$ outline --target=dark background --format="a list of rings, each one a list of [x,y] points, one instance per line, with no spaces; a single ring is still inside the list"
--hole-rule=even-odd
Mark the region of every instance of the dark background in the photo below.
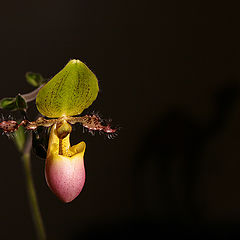
[[[48,189],[44,177],[44,161],[34,156],[32,160],[33,173],[43,217],[49,239],[131,239],[140,237],[160,239],[182,238],[187,239],[234,239],[239,236],[240,204],[240,63],[240,21],[238,5],[233,2],[209,1],[123,1],[59,0],[57,1],[17,1],[1,3],[0,26],[0,59],[1,81],[0,94],[1,98],[31,91],[32,87],[26,83],[24,76],[27,71],[38,72],[49,78],[55,75],[71,59],[76,58],[85,62],[98,78],[101,90],[91,109],[99,111],[106,118],[112,118],[114,122],[122,127],[118,137],[113,140],[107,140],[102,136],[93,137],[88,134],[83,134],[81,128],[75,128],[74,141],[86,140],[87,146],[85,161],[87,176],[85,187],[78,198],[69,204],[62,204]],[[24,177],[20,157],[12,142],[5,136],[1,136],[0,211],[0,239],[35,239],[34,231],[24,184]]]

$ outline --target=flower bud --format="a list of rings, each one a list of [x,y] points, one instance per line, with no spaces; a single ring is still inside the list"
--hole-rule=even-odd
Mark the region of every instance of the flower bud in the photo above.
[[[48,186],[57,197],[64,202],[70,202],[78,196],[82,189],[84,185],[85,180],[84,155],[86,145],[84,142],[80,142],[80,143],[71,147],[70,144],[70,133],[64,138],[62,139],[58,137],[57,128],[56,124],[52,127],[49,139],[48,149],[46,162],[45,167],[45,175]],[[59,131],[63,129],[69,129],[68,123],[64,120],[61,127],[57,126]]]

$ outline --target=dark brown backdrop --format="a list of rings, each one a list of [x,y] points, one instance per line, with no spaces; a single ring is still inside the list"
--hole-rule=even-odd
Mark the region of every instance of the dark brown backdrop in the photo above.
[[[71,58],[77,58],[85,62],[98,76],[101,91],[92,109],[100,111],[105,117],[110,117],[123,127],[117,139],[109,141],[100,136],[93,137],[82,133],[81,128],[75,128],[74,141],[84,140],[88,143],[85,158],[87,176],[86,185],[78,198],[70,204],[64,204],[57,200],[47,187],[44,177],[44,161],[34,157],[32,161],[34,178],[41,208],[49,239],[116,239],[153,236],[168,240],[172,237],[198,239],[204,238],[229,239],[239,234],[238,225],[240,218],[240,126],[240,70],[240,41],[239,34],[240,22],[238,6],[230,2],[224,3],[209,1],[123,1],[60,0],[56,1],[17,1],[1,3],[0,26],[0,61],[1,81],[0,94],[1,98],[33,90],[24,80],[24,74],[28,71],[40,72],[46,77],[50,77],[57,73]],[[0,184],[1,188],[0,209],[0,239],[34,239],[34,233],[27,201],[20,159],[11,141],[7,137],[1,136],[1,165]]]

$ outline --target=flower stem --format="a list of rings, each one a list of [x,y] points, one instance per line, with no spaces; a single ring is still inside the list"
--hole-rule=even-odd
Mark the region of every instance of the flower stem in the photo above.
[[[26,179],[27,195],[28,193],[29,202],[31,210],[32,216],[37,234],[39,240],[46,240],[46,236],[42,219],[40,211],[38,204],[37,198],[33,181],[31,170],[31,156],[29,152],[27,152],[22,155],[22,159],[25,175]]]
[[[21,95],[24,99],[26,102],[30,102],[36,99],[36,97],[39,91],[45,84],[45,83],[41,85],[41,86],[29,93],[28,93]]]

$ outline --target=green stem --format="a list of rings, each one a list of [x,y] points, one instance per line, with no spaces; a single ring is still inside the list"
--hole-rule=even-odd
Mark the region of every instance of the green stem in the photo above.
[[[39,240],[46,240],[46,236],[40,211],[38,204],[37,198],[33,181],[31,170],[31,157],[29,152],[27,152],[22,155],[22,158],[24,169],[26,180],[27,190],[32,216],[37,234]]]

